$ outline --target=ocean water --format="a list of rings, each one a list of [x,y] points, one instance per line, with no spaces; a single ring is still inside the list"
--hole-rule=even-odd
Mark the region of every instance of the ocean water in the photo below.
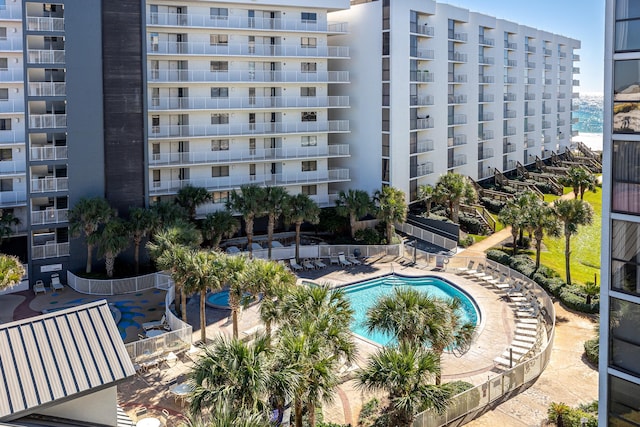
[[[573,130],[583,133],[590,133],[603,134],[603,95],[589,95],[581,94],[580,98],[577,101],[578,109],[574,117],[578,117],[578,122],[573,126]]]

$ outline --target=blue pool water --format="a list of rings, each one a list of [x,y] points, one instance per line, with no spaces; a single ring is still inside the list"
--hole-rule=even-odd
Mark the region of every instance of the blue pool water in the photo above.
[[[229,290],[224,290],[219,292],[207,294],[206,300],[206,304],[214,307],[221,308],[230,308],[229,303]],[[250,293],[246,293],[244,297],[247,301],[242,301],[242,303],[250,302],[249,304],[253,303],[255,299]]]
[[[457,298],[461,300],[462,306],[462,322],[471,322],[477,325],[479,321],[479,316],[475,305],[467,295],[453,285],[433,277],[406,277],[395,275],[389,275],[349,286],[344,288],[346,295],[349,300],[354,311],[354,322],[351,329],[355,333],[369,340],[382,345],[387,345],[393,341],[393,337],[379,333],[369,333],[365,325],[367,310],[382,296],[390,295],[396,286],[408,286],[437,298],[446,299]]]

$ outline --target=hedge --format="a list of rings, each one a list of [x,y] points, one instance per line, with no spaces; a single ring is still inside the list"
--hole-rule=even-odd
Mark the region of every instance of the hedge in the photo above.
[[[473,217],[466,216],[460,215],[459,220],[460,227],[466,232],[470,234],[484,234],[483,224],[477,219]]]
[[[487,197],[482,197],[481,201],[486,209],[490,212],[496,214],[497,214],[502,210],[505,205],[504,201],[497,200]]]
[[[589,362],[598,367],[599,361],[599,337],[595,338],[591,339],[584,342],[584,346],[585,352],[586,357]]]

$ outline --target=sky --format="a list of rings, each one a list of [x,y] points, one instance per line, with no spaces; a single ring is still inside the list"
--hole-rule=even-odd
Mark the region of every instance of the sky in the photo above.
[[[581,93],[603,93],[604,41],[604,0],[440,0],[440,2],[457,6],[488,15],[580,40],[582,48],[576,52],[582,58],[576,65],[580,70],[580,75],[574,77],[580,81],[580,85],[576,90]]]

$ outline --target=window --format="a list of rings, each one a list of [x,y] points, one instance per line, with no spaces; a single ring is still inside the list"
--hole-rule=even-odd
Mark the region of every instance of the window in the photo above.
[[[228,71],[228,62],[226,61],[211,61],[210,64],[210,70],[213,72],[224,72]]]
[[[152,118],[152,132],[155,133],[159,133],[160,129],[159,130],[160,122],[160,116],[158,115],[153,115]]]
[[[0,130],[11,130],[11,119],[9,118],[3,118],[5,119],[0,119]]]
[[[315,73],[317,70],[317,63],[313,62],[305,62],[301,63],[301,72],[306,73]]]
[[[612,210],[618,212],[640,214],[640,143],[635,141],[617,141],[613,140],[613,154],[612,158],[613,162],[612,205]]]
[[[212,169],[212,177],[225,177],[229,176],[229,166],[213,166]]]
[[[9,98],[9,89],[7,88],[0,88],[0,101],[7,101]]]
[[[6,40],[7,38],[7,28],[5,27],[0,27],[0,40]]]
[[[228,8],[210,8],[210,18],[213,19],[228,19]]]
[[[158,51],[159,39],[159,34],[157,33],[150,33],[150,39],[151,47],[152,51]]]
[[[228,88],[226,87],[212,87],[211,90],[211,97],[214,98],[228,98]]]
[[[303,185],[301,189],[301,193],[303,194],[312,196],[313,195],[317,195],[317,185]]]
[[[8,58],[0,58],[0,70],[8,70]]]
[[[161,175],[160,170],[153,170],[152,172],[153,186],[155,187],[159,187],[160,185]]]
[[[302,12],[301,14],[301,18],[303,22],[316,22],[317,20],[317,15],[316,13],[306,12]]]
[[[611,250],[612,254],[611,275],[611,288],[615,290],[631,294],[640,295],[640,224],[626,221],[613,220],[612,225],[612,233]]]
[[[390,33],[388,32],[384,32],[382,42],[383,42],[382,53],[384,55],[390,55]]]
[[[228,45],[228,35],[224,34],[211,34],[210,37],[210,45],[214,46],[215,45]]]
[[[302,122],[316,122],[317,120],[317,113],[315,112],[302,112],[301,115]]]
[[[317,136],[302,136],[301,139],[301,147],[317,146]]]
[[[304,48],[316,48],[317,46],[317,38],[313,37],[302,37],[301,40],[301,47]]]
[[[312,171],[316,171],[317,169],[317,161],[304,161],[302,162],[302,166],[301,168],[302,172]]]
[[[0,191],[4,192],[8,192],[13,191],[13,179],[0,179]]]
[[[608,374],[609,387],[608,418],[607,425],[614,426],[621,426],[630,427],[639,425],[634,421],[639,419],[640,415],[640,409],[638,403],[638,397],[640,394],[640,385],[634,383]]]
[[[637,50],[640,46],[640,4],[632,0],[621,0],[616,2],[616,7],[615,16],[616,20],[615,35],[615,50],[620,51]]]
[[[640,106],[640,90],[636,82],[640,81],[640,60],[625,60],[615,61],[614,66],[614,90],[613,131],[617,133],[640,133],[640,126],[636,120],[632,120],[633,115]]]
[[[315,97],[316,95],[316,88],[314,87],[301,87],[300,90],[300,96],[303,97]]]
[[[156,143],[152,144],[152,156],[153,160],[160,160],[160,155],[161,151],[160,148],[160,144]]]
[[[610,303],[610,322],[609,326],[610,332],[609,336],[610,344],[610,356],[609,365],[634,375],[639,375],[640,370],[637,364],[637,355],[640,350],[640,343],[637,332],[640,327],[640,305],[620,299],[611,298]]]
[[[224,191],[220,192],[212,192],[212,202],[215,204],[227,203],[230,199],[230,193],[227,191]]]
[[[217,124],[228,124],[229,122],[229,114],[227,113],[213,113],[215,114],[211,114],[211,123],[212,125]]]
[[[10,149],[0,149],[0,161],[11,161],[12,159],[12,149],[8,148]]]
[[[229,150],[229,139],[222,139],[218,140],[211,140],[211,151],[225,151]]]

